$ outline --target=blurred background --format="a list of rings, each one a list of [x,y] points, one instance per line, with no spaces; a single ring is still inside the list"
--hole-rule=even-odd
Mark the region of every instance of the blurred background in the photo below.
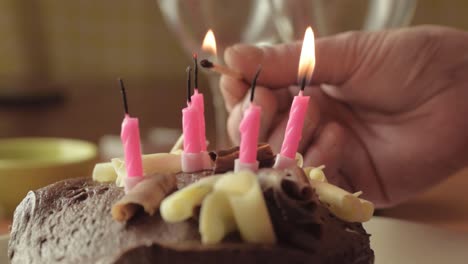
[[[44,0],[38,1],[16,0],[0,0],[0,137],[27,136],[54,136],[80,138],[97,142],[104,134],[118,134],[122,117],[121,101],[116,81],[119,76],[124,77],[128,89],[131,112],[140,118],[143,137],[147,136],[150,128],[159,127],[180,128],[180,109],[184,105],[185,67],[191,63],[179,40],[165,22],[156,0],[127,1],[123,0],[77,1]],[[419,1],[411,24],[437,24],[468,29],[467,2],[462,0],[426,0]],[[213,139],[213,108],[208,100],[207,105],[208,137]],[[342,15],[347,17],[360,16],[359,10],[347,9]],[[202,73],[202,88],[208,85]]]
[[[272,43],[291,40],[303,35],[300,22],[308,19],[307,9],[291,6],[295,1],[264,0],[252,10],[242,9],[254,2],[249,0],[229,1],[206,0],[213,7],[199,10],[200,5],[195,0],[149,0],[129,1],[125,0],[75,1],[47,0],[34,1],[20,0],[0,0],[0,138],[35,136],[62,137],[88,140],[101,145],[101,152],[116,153],[112,146],[121,147],[118,138],[104,135],[119,135],[123,112],[117,77],[123,77],[126,83],[131,114],[140,118],[140,123],[145,152],[157,151],[168,147],[178,135],[177,131],[181,126],[180,110],[185,105],[185,67],[191,63],[190,51],[199,51],[203,35],[209,27],[213,27],[220,43],[219,57],[226,46],[236,41]],[[446,207],[448,203],[457,204],[467,202],[459,182],[453,180],[425,195],[425,200],[416,200],[382,213],[397,217],[442,223],[448,226],[463,226],[467,231],[468,212]],[[406,17],[400,18],[398,23],[389,23],[388,26],[431,24],[444,25],[468,30],[468,2],[463,0],[424,0],[417,2],[416,8],[404,7],[396,16],[405,13]],[[327,12],[316,15],[312,24],[319,36],[353,28],[360,28],[362,21],[369,13],[369,1],[360,0],[318,1]],[[222,107],[215,111],[211,99],[211,91],[216,92],[216,79],[211,75],[200,74],[200,88],[206,99],[207,137],[215,143],[215,113],[222,113]],[[265,30],[241,35],[242,27],[253,29],[250,23],[261,24]],[[222,25],[216,24],[235,17],[246,24]],[[272,32],[277,24],[286,25],[275,36]],[[244,19],[245,15],[253,12],[258,21]],[[435,210],[440,210],[446,218],[434,217]],[[370,15],[381,16],[381,9],[375,9]],[[388,5],[394,2],[405,3],[405,1],[381,0]],[[382,27],[377,23],[370,23],[369,29]],[[418,215],[413,209],[415,204],[419,205]],[[439,194],[446,191],[442,199]]]

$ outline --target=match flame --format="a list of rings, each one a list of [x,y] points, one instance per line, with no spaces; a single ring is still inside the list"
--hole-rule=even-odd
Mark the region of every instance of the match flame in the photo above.
[[[306,30],[302,47],[299,64],[298,75],[298,83],[301,83],[304,78],[306,79],[305,85],[309,85],[315,66],[316,59],[315,56],[315,41],[314,34],[310,26]]]
[[[202,50],[207,52],[215,56],[216,58],[217,54],[217,50],[215,37],[213,31],[210,29],[209,29],[204,38],[202,46]]]

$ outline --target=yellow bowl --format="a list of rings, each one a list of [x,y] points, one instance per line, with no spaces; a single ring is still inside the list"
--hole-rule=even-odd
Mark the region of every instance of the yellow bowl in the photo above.
[[[24,197],[29,190],[34,190],[47,185],[66,178],[90,176],[94,165],[97,159],[97,149],[95,145],[89,142],[79,140],[58,138],[6,138],[0,140],[0,212],[7,216],[11,216],[15,208]]]

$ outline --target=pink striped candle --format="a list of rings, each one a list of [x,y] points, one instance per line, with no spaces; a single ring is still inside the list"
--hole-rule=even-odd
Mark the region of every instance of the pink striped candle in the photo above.
[[[194,93],[191,97],[191,105],[196,109],[198,113],[199,129],[200,129],[199,134],[199,138],[201,146],[201,151],[205,151],[207,150],[206,141],[206,129],[205,125],[204,106],[204,97],[202,93],[199,93],[197,88],[194,88]]]
[[[261,108],[251,102],[249,108],[245,111],[244,116],[240,124],[239,130],[241,135],[241,139],[239,157],[239,161],[244,164],[252,164],[257,162],[257,148],[259,135],[260,125]]]
[[[183,120],[183,125],[184,147],[184,153],[199,153],[202,151],[202,147],[200,137],[200,130],[199,114],[197,109],[193,107],[190,103],[187,107],[182,110]]]
[[[295,96],[292,104],[286,129],[285,134],[284,140],[282,144],[281,151],[281,155],[287,157],[291,159],[295,159],[296,153],[298,149],[299,144],[302,137],[302,131],[310,97],[303,95],[302,89],[297,96]]]
[[[121,134],[121,138],[124,149],[125,157],[125,164],[127,173],[127,177],[143,177],[142,158],[140,143],[140,139],[139,124],[138,118],[134,118],[126,114],[124,119],[122,123]]]

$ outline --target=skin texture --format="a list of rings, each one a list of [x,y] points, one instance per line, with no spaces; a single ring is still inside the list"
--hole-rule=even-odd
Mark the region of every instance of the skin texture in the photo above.
[[[306,166],[326,165],[326,174],[330,181],[352,191],[363,190],[365,198],[372,200],[379,207],[390,206],[408,199],[442,180],[468,164],[468,50],[468,33],[454,29],[432,26],[421,26],[409,28],[376,32],[349,32],[316,40],[316,66],[311,83],[304,93],[311,96],[299,151],[304,155]],[[259,65],[263,66],[256,91],[255,102],[263,108],[262,113],[261,140],[269,142],[276,152],[280,150],[293,96],[298,93],[297,80],[297,70],[301,47],[301,42],[259,48],[241,44],[235,45],[225,51],[225,60],[228,66],[242,73],[249,83]],[[249,84],[226,76],[221,76],[220,85],[229,112],[228,131],[233,141],[238,144],[240,139],[238,128],[243,111],[247,107]]]

